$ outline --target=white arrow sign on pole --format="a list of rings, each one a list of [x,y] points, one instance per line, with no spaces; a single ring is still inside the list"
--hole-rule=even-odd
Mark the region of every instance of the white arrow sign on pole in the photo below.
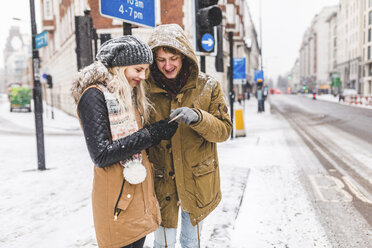
[[[215,44],[214,38],[211,34],[207,33],[203,35],[201,39],[201,43],[202,47],[204,50],[209,52],[210,51],[214,48],[214,42]]]
[[[205,44],[210,47],[211,46],[213,45],[214,41],[213,40],[209,38],[208,40],[204,40],[203,39],[202,44]]]

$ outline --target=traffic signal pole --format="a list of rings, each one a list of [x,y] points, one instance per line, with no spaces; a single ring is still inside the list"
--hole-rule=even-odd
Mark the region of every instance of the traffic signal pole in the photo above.
[[[123,22],[123,35],[132,35],[132,25],[129,23]]]
[[[31,23],[32,43],[32,56],[33,78],[34,85],[33,89],[34,109],[37,144],[38,170],[46,170],[45,163],[44,140],[43,122],[43,118],[42,113],[43,113],[42,100],[41,88],[40,79],[40,62],[39,53],[35,45],[35,37],[37,34],[37,29],[35,19],[35,13],[34,0],[30,0]]]
[[[229,45],[229,55],[230,59],[229,74],[229,90],[230,106],[230,110],[231,122],[234,123],[234,108],[235,94],[233,90],[233,47],[233,33],[231,30],[229,33],[228,31]],[[235,138],[234,137],[234,129],[233,127],[231,134],[231,139]]]
[[[206,60],[204,55],[201,55],[200,58],[200,71],[205,73],[206,72],[206,68],[205,61]]]

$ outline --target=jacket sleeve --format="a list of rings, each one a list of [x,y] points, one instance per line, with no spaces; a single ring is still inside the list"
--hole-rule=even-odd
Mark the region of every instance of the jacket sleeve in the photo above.
[[[208,111],[203,110],[198,108],[192,108],[197,112],[199,116],[199,121],[189,126],[205,139],[210,142],[222,142],[228,139],[231,133],[233,126],[228,113],[228,109],[226,103],[224,99],[222,90],[220,84],[216,81],[216,87],[212,90],[210,106]]]
[[[78,111],[89,154],[96,166],[102,168],[113,164],[125,159],[150,147],[152,142],[149,132],[145,128],[138,130],[138,131],[119,140],[111,141],[111,137],[110,125],[108,117],[108,112],[103,93],[99,89],[91,88],[84,92],[78,104]]]

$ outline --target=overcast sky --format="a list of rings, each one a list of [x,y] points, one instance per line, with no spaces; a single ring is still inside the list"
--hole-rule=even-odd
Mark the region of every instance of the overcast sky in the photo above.
[[[260,14],[260,1],[262,2],[261,12],[263,43],[262,49],[265,74],[275,79],[281,74],[284,74],[290,70],[298,56],[298,52],[304,32],[310,24],[313,17],[320,12],[323,7],[337,4],[339,0],[246,0],[248,4],[255,23],[257,32],[260,32],[259,18]],[[0,66],[3,66],[3,50],[10,26],[15,25],[20,25],[25,31],[30,33],[30,0],[11,0],[6,2],[6,7],[0,8]],[[34,0],[37,14],[39,13],[39,0]],[[15,21],[11,19],[15,16],[25,21]],[[41,32],[41,28],[39,24],[37,32]]]
[[[260,33],[259,17],[260,15],[260,1],[262,2],[261,6],[262,34],[262,45],[263,63],[265,75],[271,77],[276,80],[277,77],[286,73],[293,67],[295,61],[299,54],[299,50],[304,32],[309,27],[314,16],[321,11],[323,7],[339,4],[339,0],[247,0],[256,28],[257,32]]]

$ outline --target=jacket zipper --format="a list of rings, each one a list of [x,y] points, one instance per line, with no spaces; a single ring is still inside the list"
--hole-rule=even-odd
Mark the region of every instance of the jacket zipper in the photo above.
[[[125,182],[125,180],[123,177],[123,182],[121,188],[120,193],[115,205],[114,212],[114,221],[117,221],[118,216],[122,210],[117,208],[118,204],[122,194]]]

